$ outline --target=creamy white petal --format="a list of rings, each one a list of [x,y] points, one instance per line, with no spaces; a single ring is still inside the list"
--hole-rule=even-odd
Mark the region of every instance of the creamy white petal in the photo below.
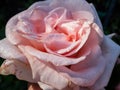
[[[14,59],[10,60],[5,60],[3,64],[1,65],[0,70],[0,74],[5,75],[11,75],[9,74],[15,75],[18,79],[23,80],[34,83],[35,81],[36,83],[36,81],[32,79],[32,74],[31,69],[28,64],[26,64],[17,60],[12,60]]]
[[[5,38],[6,39],[0,40],[0,57],[4,58],[5,59],[15,59],[19,60],[23,62],[26,62],[26,58],[25,57],[20,51],[17,47],[18,46],[16,46],[12,44]]]

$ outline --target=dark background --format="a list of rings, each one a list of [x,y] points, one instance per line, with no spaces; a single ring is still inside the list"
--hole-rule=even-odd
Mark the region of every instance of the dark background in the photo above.
[[[92,2],[95,6],[96,8],[103,25],[104,31],[104,32],[106,35],[112,33],[117,33],[117,36],[113,38],[114,41],[120,45],[120,9],[119,11],[120,5],[120,0],[86,0],[90,3]],[[14,15],[26,9],[33,3],[41,0],[0,0],[0,39],[4,38],[5,36],[5,26],[8,20]],[[27,90],[27,82],[18,80],[15,76],[10,75],[8,76],[4,76],[0,75],[0,90]],[[120,65],[115,64],[117,65],[114,68],[111,78],[107,87],[105,88],[108,90],[115,90],[116,85],[119,83],[120,83]],[[2,60],[4,59],[0,58],[0,64],[4,61]]]

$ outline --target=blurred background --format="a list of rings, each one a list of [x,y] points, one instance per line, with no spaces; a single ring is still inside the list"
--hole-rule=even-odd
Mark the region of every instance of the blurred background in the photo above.
[[[111,33],[117,33],[117,34],[113,39],[114,41],[120,45],[120,9],[119,11],[120,5],[120,0],[86,0],[90,3],[93,3],[97,11],[103,25],[104,31],[105,34],[107,35]],[[8,20],[14,15],[26,9],[33,3],[41,0],[0,0],[0,39],[3,39],[5,36],[5,26]],[[0,75],[0,90],[27,90],[27,82],[16,79],[16,77],[11,75],[7,76],[4,76]],[[120,82],[120,65],[118,65],[116,64],[113,71],[111,78],[107,87],[106,86],[106,90],[115,90],[115,88]],[[0,58],[0,64],[4,61],[2,60],[4,59]]]

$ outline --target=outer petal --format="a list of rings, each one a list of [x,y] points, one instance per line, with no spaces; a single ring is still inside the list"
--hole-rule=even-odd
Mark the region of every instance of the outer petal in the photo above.
[[[105,37],[104,42],[103,40],[102,47],[103,55],[106,61],[106,67],[103,74],[101,76],[96,82],[95,86],[92,88],[94,89],[97,90],[95,89],[100,89],[106,86],[107,85],[111,75],[113,69],[118,57],[120,53],[120,46],[119,46],[110,39],[107,37]]]
[[[1,67],[0,68],[0,74],[7,75],[11,74],[16,75],[17,78],[21,80],[23,80],[34,83],[35,82],[32,78],[32,75],[31,70],[29,66],[30,65],[28,65],[17,60],[5,60]]]
[[[38,85],[44,90],[57,90],[55,88],[51,86],[41,82],[38,82]]]
[[[64,67],[58,67],[58,71],[59,69],[61,73],[62,74],[70,80],[77,85],[79,85],[81,87],[89,87],[95,84],[96,81],[101,75],[104,71],[105,67],[105,59],[103,57],[99,46],[95,46],[97,47],[94,47],[91,53],[86,59],[86,60],[83,61],[77,64],[71,66],[71,69],[68,69]],[[95,90],[97,90],[96,88]]]
[[[101,30],[103,30],[103,27],[98,15],[96,10],[93,4],[90,4],[93,11],[93,14],[95,18],[94,19],[96,20],[94,20],[96,24],[100,27]]]
[[[7,59],[15,59],[19,60],[23,62],[26,62],[26,58],[25,57],[16,46],[12,45],[6,38],[0,41],[0,57]]]
[[[75,0],[74,2],[73,0],[52,0],[57,2],[52,2],[53,4],[50,4],[57,7],[57,6],[61,6],[62,7],[62,6],[68,9],[68,10],[70,10],[73,14],[74,12],[78,12],[78,11],[87,11],[88,13],[91,13],[93,15],[95,23],[97,23],[100,27],[102,29],[102,26],[97,13],[96,13],[96,11],[93,5],[86,2],[86,0]],[[92,18],[92,17],[89,17]],[[89,19],[92,20],[92,19]],[[91,16],[91,15],[90,15]]]
[[[53,70],[56,68],[54,66],[49,63],[46,63],[33,56],[26,52],[26,49],[23,47],[21,47],[21,49],[26,56],[30,65],[32,71],[33,79],[37,81],[38,82],[42,82],[47,84],[57,89],[61,89],[60,90],[67,87],[68,83],[68,80],[57,72],[58,71]],[[56,82],[60,81],[59,82],[59,83]]]
[[[80,11],[85,11],[86,12],[87,10],[88,14],[90,13],[94,16],[90,18],[92,19],[89,20],[93,20],[94,18],[94,20],[100,27],[102,30],[102,26],[97,14],[95,9],[93,5],[86,2],[86,0],[74,0],[76,1],[70,0],[48,0],[44,1],[41,1],[37,2],[30,7],[29,9],[32,9],[36,7],[42,7],[47,11],[49,11],[57,7],[63,7],[69,9],[67,10],[73,13]]]
[[[54,1],[52,0],[46,0],[44,1],[39,1],[30,6],[28,9],[33,9],[37,7],[43,7],[43,8],[47,7],[48,11],[50,8],[48,8],[49,4]]]
[[[30,42],[24,38],[20,36],[21,35],[17,32],[16,31],[16,26],[18,22],[18,15],[20,14],[16,15],[9,20],[6,26],[6,36],[7,38],[11,43],[16,45],[17,44],[22,44],[20,43],[25,44],[30,44]],[[25,14],[25,12],[22,12],[22,14]]]
[[[84,0],[74,0],[76,1],[70,0],[65,1],[67,0],[52,0],[50,4],[50,6],[55,8],[56,7],[61,7],[59,6],[64,7],[65,7],[72,12],[76,11],[85,10],[86,11],[90,11],[90,13],[92,9],[91,8],[89,4]]]
[[[75,11],[77,12],[73,12],[72,15],[73,19],[79,20],[83,19],[81,20],[87,20],[91,22],[95,21],[94,20],[94,15],[93,17],[92,13],[85,11]]]
[[[57,89],[56,89],[53,87],[41,82],[38,82],[39,86],[43,89],[41,90],[59,90]],[[69,87],[69,86],[61,90],[84,90],[78,87],[80,86]]]

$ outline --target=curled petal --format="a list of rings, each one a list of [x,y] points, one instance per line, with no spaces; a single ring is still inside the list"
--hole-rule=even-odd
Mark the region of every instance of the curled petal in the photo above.
[[[48,16],[46,16],[45,21],[46,23],[50,25],[54,28],[57,24],[66,19],[66,15],[67,11],[66,9],[62,7],[59,7],[49,12]]]
[[[39,59],[31,55],[27,52],[26,53],[26,48],[25,50],[22,46],[21,49],[26,56],[30,65],[32,71],[33,79],[38,82],[42,82],[47,84],[51,86],[57,88],[55,89],[60,89],[60,90],[66,87],[67,87],[68,83],[68,80],[57,72],[58,71],[54,70],[56,68],[51,65],[49,64],[51,63],[46,63],[42,61],[40,60],[42,59]],[[59,83],[55,83],[58,82],[59,81]]]
[[[20,44],[30,44],[30,42],[26,39],[21,36],[17,31],[16,33],[17,28],[16,30],[16,26],[18,22],[18,18],[19,14],[17,15],[16,15],[9,20],[6,26],[6,36],[7,38],[11,43],[15,45]],[[23,11],[21,14],[24,13]]]
[[[102,26],[101,21],[100,21],[97,13],[93,5],[94,4],[90,4],[88,3],[84,0],[75,0],[73,3],[73,0],[66,0],[68,1],[64,0],[48,0],[44,1],[40,2],[42,1],[40,1],[34,4],[30,7],[30,9],[34,9],[32,8],[43,6],[41,7],[46,8],[46,12],[47,10],[48,12],[57,7],[63,7],[67,9],[69,9],[67,10],[73,13],[77,11],[78,12],[84,11],[92,14],[94,16],[89,20],[93,20],[93,18],[95,22],[99,25],[101,29],[103,29]]]
[[[67,10],[66,9],[62,7],[59,7],[55,9],[50,12],[49,12],[48,16],[45,16],[47,17],[43,20],[45,20],[46,28],[46,33],[52,32],[53,31],[53,27],[54,29],[56,25],[61,22],[61,21],[66,19],[66,14]]]
[[[7,59],[15,59],[19,60],[23,62],[27,62],[25,57],[20,51],[17,47],[18,46],[12,45],[6,38],[0,41],[0,57]]]
[[[75,30],[79,32],[76,32],[78,34],[78,37],[79,37],[78,41],[75,42],[73,41],[73,43],[68,47],[64,49],[58,50],[58,53],[60,53],[60,54],[64,54],[65,56],[69,56],[74,54],[77,52],[82,48],[86,42],[89,36],[90,36],[91,28],[89,26],[88,22],[85,22],[80,29],[74,28],[73,30],[74,30],[74,32],[72,32],[72,34],[75,32]],[[72,26],[72,24],[69,26],[69,24],[68,25],[66,25],[66,27],[73,28],[73,27],[71,27]],[[65,54],[66,52],[67,54]],[[70,30],[70,29],[67,29]],[[70,31],[67,31],[70,32]],[[75,36],[77,36],[75,35]],[[74,26],[74,25],[73,25]],[[72,30],[71,30],[72,31]],[[71,33],[70,33],[71,34]]]
[[[58,72],[60,69],[61,74],[62,74],[70,80],[77,85],[78,85],[82,87],[89,87],[93,86],[96,82],[96,81],[101,75],[104,71],[106,63],[105,64],[105,59],[103,57],[99,46],[95,46],[97,47],[94,47],[90,55],[88,55],[88,56],[84,61],[71,66],[71,69],[69,69],[65,67],[61,66],[62,67],[58,67]],[[95,89],[93,90],[97,90],[99,89]]]
[[[79,56],[83,55],[91,50],[98,45],[102,45],[101,44],[103,40],[104,34],[103,33],[97,25],[98,24],[93,23],[92,25],[91,23],[91,31],[89,36],[87,40],[81,49],[80,51],[79,49],[78,56]],[[93,41],[95,42],[90,42]]]
[[[0,74],[7,75],[13,74],[14,75],[19,79],[22,80],[26,80],[26,81],[34,83],[35,82],[32,78],[32,75],[31,70],[29,66],[30,65],[28,65],[17,60],[5,60],[1,67],[0,68]]]
[[[38,82],[38,85],[44,90],[57,90],[55,88],[51,86],[41,82]]]
[[[66,65],[76,64],[77,63],[84,60],[89,53],[90,55],[90,51],[87,55],[83,56],[82,56],[78,58],[70,58],[58,56],[52,54],[39,51],[32,47],[28,46],[24,47],[25,46],[19,46],[19,47],[22,51],[23,52],[24,52],[23,49],[28,53],[31,55],[36,57],[43,61],[48,62],[50,62],[57,66]]]

